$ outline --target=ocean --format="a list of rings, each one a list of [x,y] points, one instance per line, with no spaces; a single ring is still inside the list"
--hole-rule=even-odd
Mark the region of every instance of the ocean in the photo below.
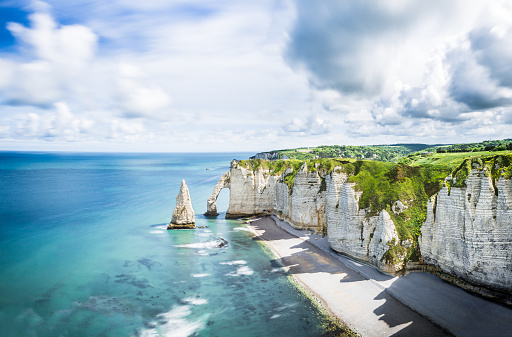
[[[0,336],[317,336],[321,336],[328,318],[315,302],[299,291],[262,242],[257,240],[242,221],[223,219],[228,206],[229,190],[222,190],[217,203],[220,216],[216,218],[204,218],[207,199],[221,175],[228,170],[231,159],[248,159],[250,153],[192,154],[102,154],[0,152]],[[181,179],[186,179],[196,215],[197,229],[167,231],[166,227],[171,218]],[[220,238],[229,243],[219,249]]]

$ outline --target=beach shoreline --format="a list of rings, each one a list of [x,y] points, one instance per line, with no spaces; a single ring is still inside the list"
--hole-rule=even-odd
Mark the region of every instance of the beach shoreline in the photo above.
[[[310,231],[296,230],[287,223],[274,216],[268,216],[249,221],[249,228],[268,246],[278,262],[287,270],[304,290],[311,295],[330,313],[353,331],[365,336],[418,335],[456,335],[475,336],[490,333],[496,336],[507,335],[510,327],[511,310],[472,295],[427,273],[412,273],[402,277],[396,277],[384,274],[368,265],[338,254],[331,249],[325,237],[315,234]],[[477,311],[466,315],[467,307],[474,307]]]

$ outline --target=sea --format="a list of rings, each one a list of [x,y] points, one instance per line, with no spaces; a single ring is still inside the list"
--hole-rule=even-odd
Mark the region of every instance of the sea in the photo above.
[[[224,219],[229,201],[229,190],[224,189],[218,199],[219,216],[215,218],[204,217],[207,199],[221,175],[229,170],[231,159],[248,159],[250,153],[148,154],[0,152],[0,336],[290,336],[322,336],[329,317],[315,301],[300,291],[290,275],[283,271],[265,244],[258,240],[243,221]],[[196,230],[167,230],[182,179],[186,179],[196,215]],[[227,245],[219,245],[226,239]]]

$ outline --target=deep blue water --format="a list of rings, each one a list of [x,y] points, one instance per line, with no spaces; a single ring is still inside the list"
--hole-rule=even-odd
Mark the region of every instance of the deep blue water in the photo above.
[[[200,215],[206,211],[206,201],[218,179],[227,170],[232,159],[245,159],[251,154],[103,154],[25,153],[0,152],[0,336],[321,336],[321,324],[325,317],[308,298],[300,294],[273,259],[262,243],[257,241],[241,221],[225,220],[222,213],[217,219],[208,219]],[[166,231],[166,227],[171,217],[182,178],[187,181],[196,214],[196,226],[206,226],[195,230]],[[218,201],[218,209],[225,212],[228,204],[229,190],[223,190]],[[215,244],[219,237],[230,242],[226,247],[217,248]]]

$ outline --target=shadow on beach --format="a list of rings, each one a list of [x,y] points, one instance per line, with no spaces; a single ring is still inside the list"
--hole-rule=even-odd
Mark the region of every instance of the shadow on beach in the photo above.
[[[289,247],[289,252],[280,258],[271,261],[271,265],[280,264],[291,274],[298,276],[304,286],[316,296],[320,298],[326,307],[331,308],[334,301],[339,305],[353,306],[358,301],[367,303],[366,308],[364,304],[353,311],[364,310],[366,315],[374,315],[375,320],[382,321],[390,329],[385,331],[374,331],[375,335],[390,336],[447,336],[451,335],[397,300],[384,289],[380,287],[381,292],[367,292],[368,283],[372,281],[347,266],[342,262],[309,242],[301,240],[298,244],[294,244]],[[292,240],[296,242],[297,238],[273,223],[274,221],[269,218],[270,221],[256,221],[250,224],[260,235],[254,239],[266,240],[273,247],[283,240]],[[316,293],[301,279],[301,275],[308,277],[313,273],[324,279],[336,277],[338,286],[334,285],[332,298],[323,298]],[[387,281],[394,277],[378,272],[379,281]],[[352,303],[344,300],[351,297]],[[372,284],[372,289],[379,289]],[[341,287],[342,283],[347,286]]]

